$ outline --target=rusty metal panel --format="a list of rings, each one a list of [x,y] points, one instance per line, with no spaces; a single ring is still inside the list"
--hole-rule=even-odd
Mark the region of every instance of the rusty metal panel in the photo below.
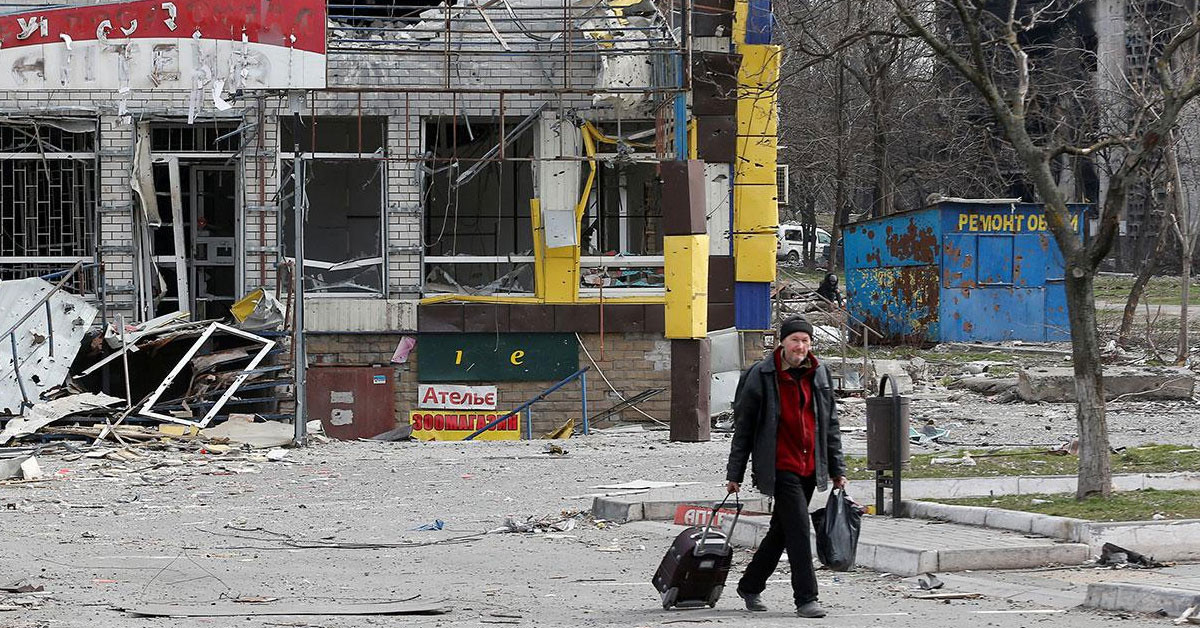
[[[1045,297],[1042,288],[1014,288],[1007,286],[981,286],[972,289],[948,290],[943,293],[941,335],[941,341],[967,341],[1044,340],[1046,335],[1044,320]]]
[[[1062,280],[1046,281],[1044,290],[1045,300],[1045,312],[1044,316],[1045,334],[1045,340],[1049,342],[1070,340],[1070,324],[1068,315],[1065,291],[1065,286]]]
[[[1044,285],[1046,281],[1048,266],[1048,262],[1052,257],[1049,252],[1050,247],[1057,247],[1049,234],[1026,234],[1016,236],[1014,240],[1013,265],[1013,285],[1020,287],[1032,287]]]
[[[938,267],[933,265],[921,266],[904,266],[885,268],[848,268],[846,272],[847,307],[854,315],[864,320],[867,325],[883,334],[885,343],[914,343],[935,342],[939,340],[939,303],[941,295]]]
[[[941,256],[939,237],[941,233],[939,213],[935,208],[894,215],[848,226],[845,231],[845,259],[847,268],[853,268],[932,265],[938,263]]]
[[[307,392],[309,419],[319,419],[326,433],[333,438],[343,440],[375,437],[396,427],[395,406],[395,372],[392,367],[348,366],[327,366],[315,365],[309,368],[307,376],[308,385]]]
[[[49,90],[54,89],[113,90],[121,89],[178,90],[205,94],[219,108],[230,108],[224,98],[243,89],[297,89],[324,88],[326,84],[326,3],[319,0],[142,0],[73,7],[31,10],[9,14],[0,23],[0,66],[9,70],[0,74],[0,87],[10,90]],[[212,80],[198,89],[195,77],[204,75]]]

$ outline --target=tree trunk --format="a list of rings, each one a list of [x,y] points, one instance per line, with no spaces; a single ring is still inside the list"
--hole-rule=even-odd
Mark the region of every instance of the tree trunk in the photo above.
[[[1093,297],[1094,269],[1088,269],[1077,260],[1070,260],[1065,275],[1065,287],[1072,338],[1072,359],[1076,379],[1077,415],[1080,450],[1077,498],[1081,499],[1096,495],[1108,496],[1111,491],[1111,470],[1106,422],[1106,412],[1099,341],[1096,331],[1096,311]]]
[[[1118,335],[1118,344],[1123,347],[1125,346],[1135,318],[1139,302],[1146,286],[1159,265],[1159,260],[1165,252],[1169,240],[1170,230],[1165,220],[1159,220],[1159,232],[1157,236],[1153,252],[1143,260],[1126,302]]]
[[[1195,241],[1185,242],[1181,263],[1181,294],[1180,323],[1176,359],[1176,365],[1186,365],[1189,353],[1189,314],[1190,280]]]

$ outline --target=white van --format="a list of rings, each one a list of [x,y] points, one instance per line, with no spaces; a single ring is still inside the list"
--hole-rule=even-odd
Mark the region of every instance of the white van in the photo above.
[[[789,263],[799,263],[803,256],[803,225],[791,223],[783,223],[778,226],[777,238],[778,242],[777,253],[777,259],[785,260]],[[816,243],[815,250],[817,259],[822,260],[827,257],[832,238],[831,234],[824,229],[816,228]]]

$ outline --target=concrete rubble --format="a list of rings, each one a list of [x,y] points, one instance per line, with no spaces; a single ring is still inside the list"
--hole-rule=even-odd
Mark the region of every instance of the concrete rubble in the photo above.
[[[1130,399],[1143,401],[1166,400],[1191,400],[1195,390],[1195,373],[1186,367],[1113,366],[1104,368],[1104,385],[1106,401]],[[1017,390],[1021,399],[1028,402],[1043,402],[1070,403],[1076,400],[1074,370],[1069,367],[1040,367],[1019,370]]]

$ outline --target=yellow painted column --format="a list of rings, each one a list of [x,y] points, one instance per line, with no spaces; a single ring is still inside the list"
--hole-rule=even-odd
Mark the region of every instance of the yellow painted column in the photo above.
[[[774,45],[739,44],[736,49],[743,55],[738,74],[737,138],[734,171],[734,233],[735,279],[739,282],[771,282],[775,280],[778,218],[777,160],[778,144],[778,88],[782,48]],[[739,2],[735,12],[735,37],[745,38],[745,11]]]
[[[675,339],[700,339],[706,337],[708,329],[708,308],[709,236],[705,234],[664,236],[665,296],[665,337]]]

